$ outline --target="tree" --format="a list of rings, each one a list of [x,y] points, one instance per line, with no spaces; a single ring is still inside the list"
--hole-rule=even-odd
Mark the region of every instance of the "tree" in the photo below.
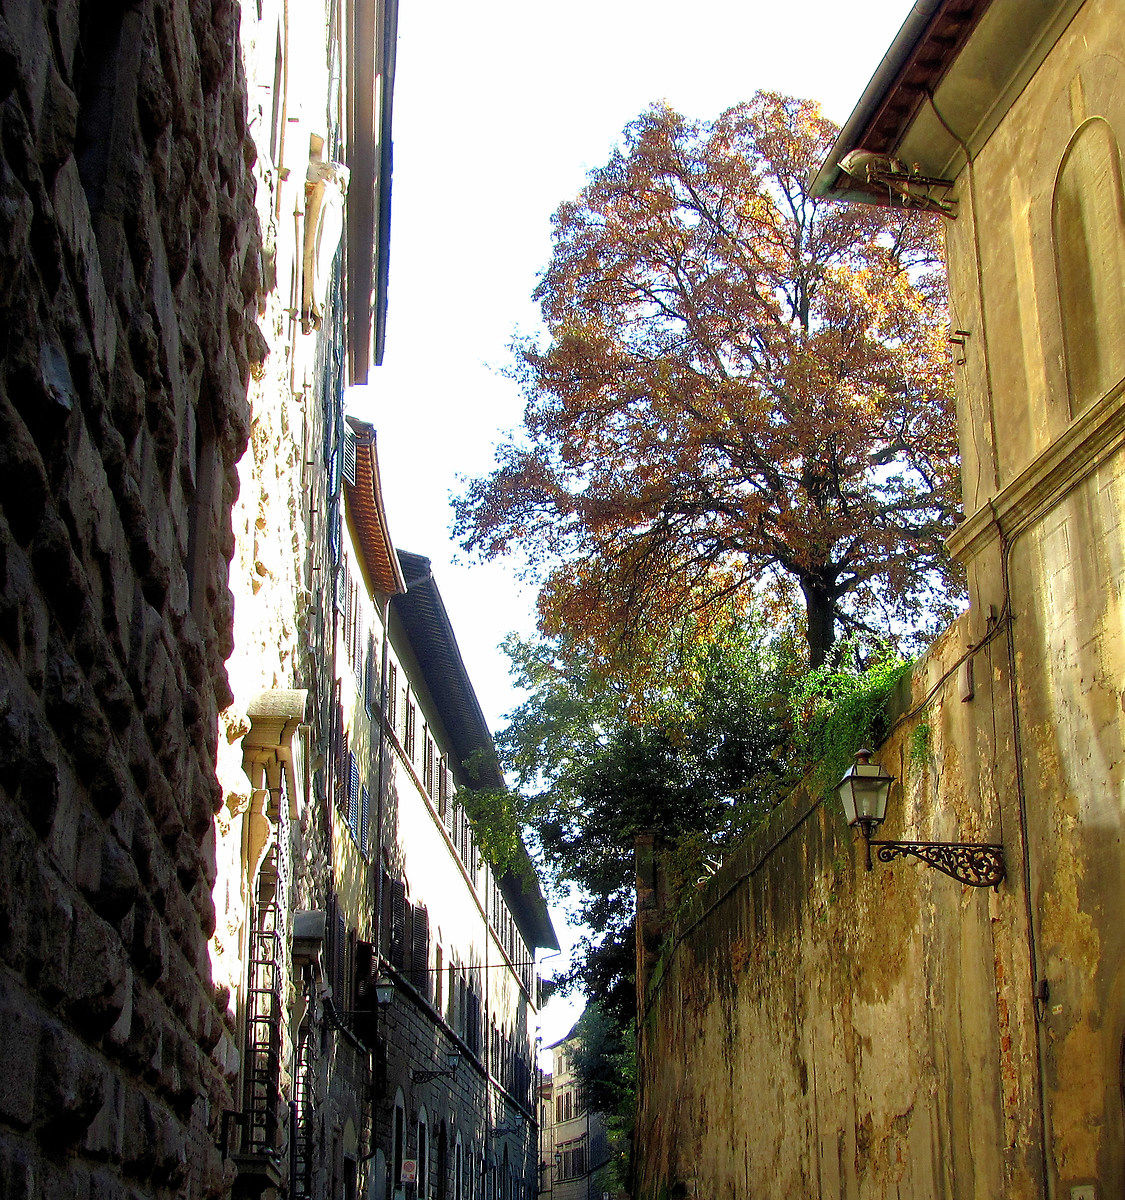
[[[624,145],[554,217],[554,255],[536,291],[550,341],[518,346],[516,371],[527,393],[523,432],[499,448],[494,472],[473,482],[458,503],[458,530],[466,548],[491,558],[518,546],[547,578],[540,597],[540,627],[632,654],[638,638],[762,589],[764,579],[793,590],[804,605],[810,665],[823,664],[841,630],[919,629],[919,611],[943,622],[958,588],[942,544],[954,526],[959,490],[937,217],[815,201],[806,183],[836,134],[815,104],[761,93],[709,123],[692,123],[665,106],[651,107],[625,130]]]
[[[729,619],[703,639],[690,629],[661,647],[662,679],[650,681],[640,709],[630,692],[613,686],[587,648],[560,640],[507,641],[519,682],[531,690],[496,740],[501,758],[523,798],[523,815],[536,835],[549,876],[558,890],[573,889],[577,917],[593,932],[579,947],[563,985],[579,986],[621,1025],[634,1011],[633,979],[634,844],[637,833],[652,831],[676,846],[684,886],[694,886],[706,861],[752,826],[799,775],[803,764],[794,748],[790,696],[800,675],[791,637],[768,635],[755,620]]]

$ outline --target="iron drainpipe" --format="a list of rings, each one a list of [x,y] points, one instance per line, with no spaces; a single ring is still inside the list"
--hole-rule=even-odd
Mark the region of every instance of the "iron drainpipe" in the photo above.
[[[1058,505],[1086,476],[1070,484],[1048,509],[1014,530],[1010,536],[1005,532],[992,497],[988,502],[999,539],[1004,605],[1009,620],[1005,634],[1013,737],[1014,767],[1021,846],[1021,873],[1031,981],[1031,1000],[1034,1017],[1037,1094],[1041,1132],[1039,1143],[1043,1194],[1049,1200],[1054,1196],[1048,1147],[1048,1104],[1042,1021],[1036,996],[1039,978],[1039,952],[1031,891],[1032,873],[1016,674],[1017,664],[1014,641],[1010,563],[1015,541]],[[1000,491],[993,389],[990,362],[980,243],[978,229],[974,161],[968,144],[951,126],[938,108],[931,89],[924,92],[936,119],[958,144],[965,158],[972,222],[977,295],[981,325],[994,483],[996,491]]]
[[[382,955],[381,938],[381,919],[383,899],[382,845],[387,746],[388,740],[386,722],[389,667],[389,621],[390,595],[383,597],[381,617],[382,623],[381,671],[380,686],[380,711],[378,716],[379,740],[377,787],[376,836],[375,842],[376,860],[376,902],[375,906],[377,961],[381,961]]]
[[[379,743],[377,779],[376,832],[374,847],[375,855],[375,920],[374,939],[376,950],[374,965],[377,979],[382,970],[382,926],[383,884],[382,856],[383,848],[384,792],[388,735],[386,727],[387,700],[389,669],[389,621],[390,595],[383,597],[382,608],[382,633],[379,711],[378,717]],[[377,1151],[379,1140],[378,1116],[380,1103],[383,1097],[375,1096],[372,1117],[372,1136],[374,1145],[371,1149],[372,1158]],[[376,1082],[386,1086],[386,1054],[384,1049],[383,1067],[380,1066],[377,1028],[374,1061]],[[389,1017],[388,1012],[383,1019],[383,1035],[386,1042]],[[376,998],[376,1013],[378,1018],[379,1004]]]
[[[1044,1034],[1036,992],[1039,976],[1039,951],[1032,893],[1032,871],[1017,682],[1017,659],[1014,643],[1010,562],[1015,541],[1034,526],[1035,521],[1030,521],[1009,538],[1003,528],[994,504],[989,500],[1000,543],[1002,579],[1009,624],[1005,633],[1012,726],[1014,767],[1021,846],[1021,874],[1031,985],[1031,1000],[1034,1022],[1036,1068],[1036,1086],[1041,1129],[1040,1144],[1040,1164],[1043,1175],[1043,1194],[1050,1200],[1054,1195],[1048,1147],[1049,1130]]]

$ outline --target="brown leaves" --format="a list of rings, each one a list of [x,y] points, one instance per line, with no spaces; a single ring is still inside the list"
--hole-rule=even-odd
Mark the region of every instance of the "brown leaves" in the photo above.
[[[490,557],[517,543],[552,565],[539,607],[544,628],[580,629],[594,639],[625,640],[679,612],[703,611],[774,572],[788,575],[804,593],[830,597],[835,620],[863,619],[858,598],[900,617],[947,578],[942,545],[957,505],[957,473],[938,231],[932,218],[817,202],[805,185],[836,131],[813,103],[762,93],[710,123],[690,123],[665,106],[653,107],[626,128],[623,147],[556,216],[554,254],[536,293],[551,340],[544,348],[523,348],[521,365],[528,385],[524,448],[502,447],[494,474],[474,484],[458,506],[464,543]]]

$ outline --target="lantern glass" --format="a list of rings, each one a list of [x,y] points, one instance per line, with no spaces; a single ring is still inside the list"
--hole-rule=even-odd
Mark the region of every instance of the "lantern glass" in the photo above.
[[[394,993],[394,981],[385,976],[381,976],[376,982],[375,989],[377,1003],[381,1006],[385,1006],[389,1004],[393,1001]]]
[[[880,825],[885,818],[890,784],[894,781],[880,766],[869,762],[870,751],[861,750],[857,753],[855,761],[842,778],[837,790],[848,825],[861,824],[868,828]]]
[[[459,1065],[461,1056],[459,1051],[454,1050],[446,1053],[446,1062],[447,1068],[451,1071],[455,1071]]]

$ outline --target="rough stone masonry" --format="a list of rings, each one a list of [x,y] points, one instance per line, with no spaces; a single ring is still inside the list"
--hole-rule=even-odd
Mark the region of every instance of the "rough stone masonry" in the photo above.
[[[236,1054],[210,975],[206,944],[213,927],[216,714],[229,698],[223,663],[230,649],[231,603],[226,581],[236,460],[247,441],[247,373],[262,343],[251,318],[260,265],[238,39],[238,9],[233,0],[0,0],[0,744],[0,1027],[5,1061],[0,1076],[0,1196],[215,1196],[226,1184],[217,1144]]]

